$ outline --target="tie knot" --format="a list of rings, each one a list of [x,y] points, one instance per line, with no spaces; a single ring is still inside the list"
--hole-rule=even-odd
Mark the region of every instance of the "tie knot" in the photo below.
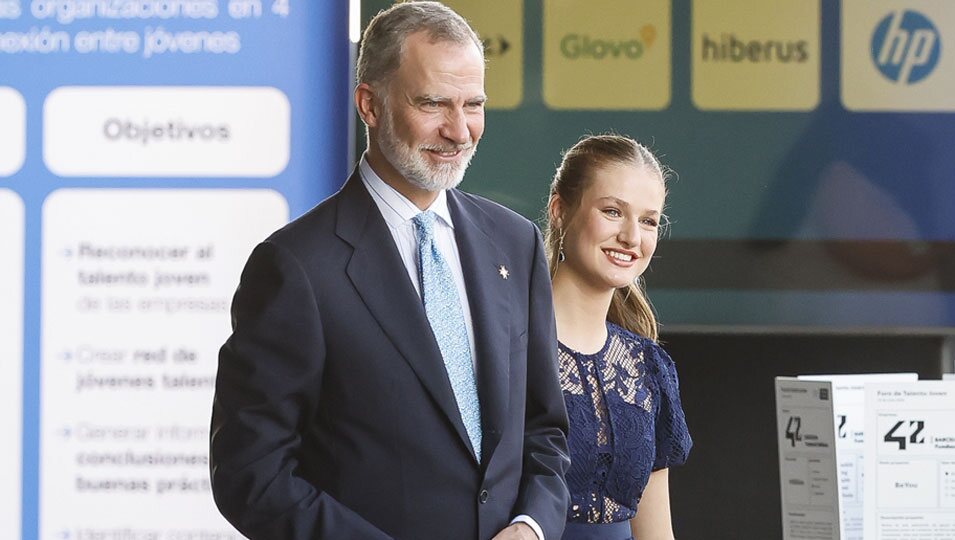
[[[429,210],[420,213],[413,217],[412,220],[415,225],[419,241],[432,238],[433,236],[433,227],[436,217],[437,217],[435,213]]]

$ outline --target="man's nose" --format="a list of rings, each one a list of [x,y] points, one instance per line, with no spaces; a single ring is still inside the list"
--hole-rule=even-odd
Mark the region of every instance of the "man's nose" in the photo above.
[[[456,144],[467,144],[470,140],[470,133],[467,123],[467,118],[463,109],[457,108],[451,108],[448,113],[440,135]]]

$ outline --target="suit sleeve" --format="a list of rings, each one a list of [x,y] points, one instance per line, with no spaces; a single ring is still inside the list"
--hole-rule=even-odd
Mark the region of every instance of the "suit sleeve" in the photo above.
[[[213,496],[220,511],[241,533],[254,540],[388,539],[387,535],[297,474],[300,459],[301,433],[318,406],[325,358],[325,349],[320,312],[306,274],[293,254],[277,245],[266,241],[254,250],[244,270],[232,306],[233,333],[221,349],[212,414],[210,460]]]
[[[560,538],[566,521],[569,495],[564,476],[570,463],[566,441],[568,420],[557,374],[557,343],[549,275],[540,234],[535,228],[533,257],[529,291],[526,408],[523,467],[520,491],[514,513],[527,515],[533,518],[543,530],[545,540],[556,540]]]

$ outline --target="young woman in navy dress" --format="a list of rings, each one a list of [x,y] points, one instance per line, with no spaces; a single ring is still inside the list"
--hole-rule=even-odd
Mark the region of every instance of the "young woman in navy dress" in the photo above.
[[[643,290],[641,277],[653,256],[661,228],[666,191],[664,170],[650,151],[632,139],[616,135],[598,135],[584,138],[566,152],[552,182],[548,206],[546,240],[553,279],[553,293],[559,343],[559,371],[570,422],[568,441],[572,462],[567,477],[571,498],[564,540],[672,540],[667,468],[684,463],[692,445],[680,400],[677,375],[674,363],[657,342],[657,321]]]

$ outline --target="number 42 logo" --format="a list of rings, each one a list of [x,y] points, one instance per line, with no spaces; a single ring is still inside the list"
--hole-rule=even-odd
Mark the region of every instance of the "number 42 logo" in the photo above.
[[[801,417],[797,416],[790,416],[785,431],[785,436],[791,443],[792,447],[796,447],[796,442],[802,440],[801,429]]]
[[[924,420],[914,420],[908,421],[904,420],[900,420],[885,434],[883,440],[888,443],[897,443],[899,446],[899,450],[906,450],[907,443],[914,444],[923,444],[925,440],[924,436],[920,436],[925,424]]]

